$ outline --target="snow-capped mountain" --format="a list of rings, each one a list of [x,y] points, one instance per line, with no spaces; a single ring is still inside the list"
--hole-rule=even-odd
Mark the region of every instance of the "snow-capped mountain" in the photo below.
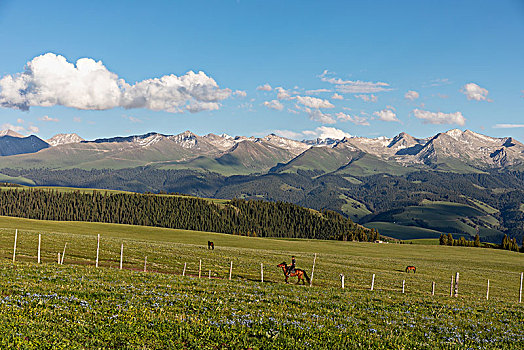
[[[52,146],[64,145],[65,144],[77,143],[81,142],[85,140],[75,133],[71,133],[67,134],[64,133],[55,135],[54,136],[47,140],[47,143]]]

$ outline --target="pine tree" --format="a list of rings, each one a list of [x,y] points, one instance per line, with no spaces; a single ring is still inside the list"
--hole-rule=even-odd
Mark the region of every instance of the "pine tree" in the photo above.
[[[445,234],[441,234],[439,240],[440,245],[446,245],[448,244],[448,240],[446,235]]]
[[[452,246],[454,245],[454,241],[453,237],[451,233],[448,233],[447,237],[448,245]]]
[[[475,237],[474,246],[476,247],[480,247],[480,237],[478,233],[477,233]]]

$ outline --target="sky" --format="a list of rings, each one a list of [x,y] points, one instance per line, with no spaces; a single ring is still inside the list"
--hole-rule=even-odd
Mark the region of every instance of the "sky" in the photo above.
[[[466,129],[496,137],[512,136],[524,142],[524,0],[474,1],[304,1],[228,1],[20,1],[0,0],[0,129],[11,129],[23,134],[35,134],[45,139],[59,133],[76,133],[86,139],[150,133],[176,134],[188,130],[200,135],[209,133],[250,136],[264,136],[271,133],[300,140],[321,137],[392,137],[403,131],[417,137],[427,137],[453,128]]]

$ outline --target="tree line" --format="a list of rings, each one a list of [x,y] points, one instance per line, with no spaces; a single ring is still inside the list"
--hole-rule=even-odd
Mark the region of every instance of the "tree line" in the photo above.
[[[478,232],[476,235],[474,241],[466,240],[463,236],[458,239],[454,239],[451,233],[446,234],[441,234],[439,240],[439,245],[458,246],[474,247],[485,248],[496,248],[524,253],[524,237],[523,239],[521,248],[519,248],[516,238],[511,238],[505,234],[502,240],[500,245],[481,243],[480,238]]]
[[[379,238],[378,232],[358,225],[336,212],[327,210],[319,212],[286,202],[270,202],[255,200],[232,199],[224,204],[217,204],[205,199],[181,196],[122,193],[111,193],[96,191],[90,193],[77,191],[69,192],[62,192],[54,190],[30,189],[20,190],[7,189],[0,191],[0,215],[20,217],[43,220],[99,222],[138,225],[213,232],[259,237],[276,237],[373,241]]]

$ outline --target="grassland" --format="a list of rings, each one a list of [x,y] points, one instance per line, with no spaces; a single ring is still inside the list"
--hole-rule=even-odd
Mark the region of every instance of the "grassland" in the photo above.
[[[201,232],[97,223],[56,222],[0,217],[0,287],[2,294],[0,306],[0,348],[239,348],[417,348],[522,348],[524,309],[518,302],[519,275],[524,269],[523,255],[508,251],[459,247],[253,238]],[[296,254],[299,266],[310,273],[315,252],[317,257],[312,288],[284,284],[282,273],[274,266]],[[457,270],[460,274],[459,298],[449,298],[450,278]],[[14,229],[18,229],[17,264],[11,264]],[[101,234],[100,268],[94,268],[97,234]],[[35,264],[38,234],[42,234],[42,265]],[[57,265],[57,255],[68,242],[63,266]],[[124,243],[124,270],[118,270],[121,243]],[[408,265],[416,265],[417,274],[407,274],[403,270]],[[489,302],[485,300],[487,278],[491,285]],[[206,249],[208,240],[215,241],[216,248],[213,252]],[[340,273],[345,275],[346,290],[340,289]],[[369,291],[372,274],[375,274],[375,291]],[[231,260],[233,264],[232,282],[227,279]],[[197,279],[200,259],[202,263],[202,279]],[[264,267],[264,283],[260,282],[261,262]],[[431,296],[431,284],[436,281],[436,294]],[[401,293],[403,279],[406,283],[406,294]],[[142,273],[146,256],[148,272]],[[180,276],[185,264],[187,268],[185,277]]]
[[[441,233],[460,233],[459,235],[474,237],[476,234],[478,225],[474,222],[482,222],[487,226],[493,228],[481,227],[478,232],[483,242],[494,237],[498,241],[503,234],[493,227],[498,227],[500,223],[492,214],[498,211],[479,201],[474,201],[475,207],[464,204],[442,201],[434,201],[424,200],[419,206],[407,206],[399,213],[394,214],[386,221],[376,221],[365,224],[366,227],[374,228],[378,229],[381,234],[400,239],[429,238],[438,238]]]

